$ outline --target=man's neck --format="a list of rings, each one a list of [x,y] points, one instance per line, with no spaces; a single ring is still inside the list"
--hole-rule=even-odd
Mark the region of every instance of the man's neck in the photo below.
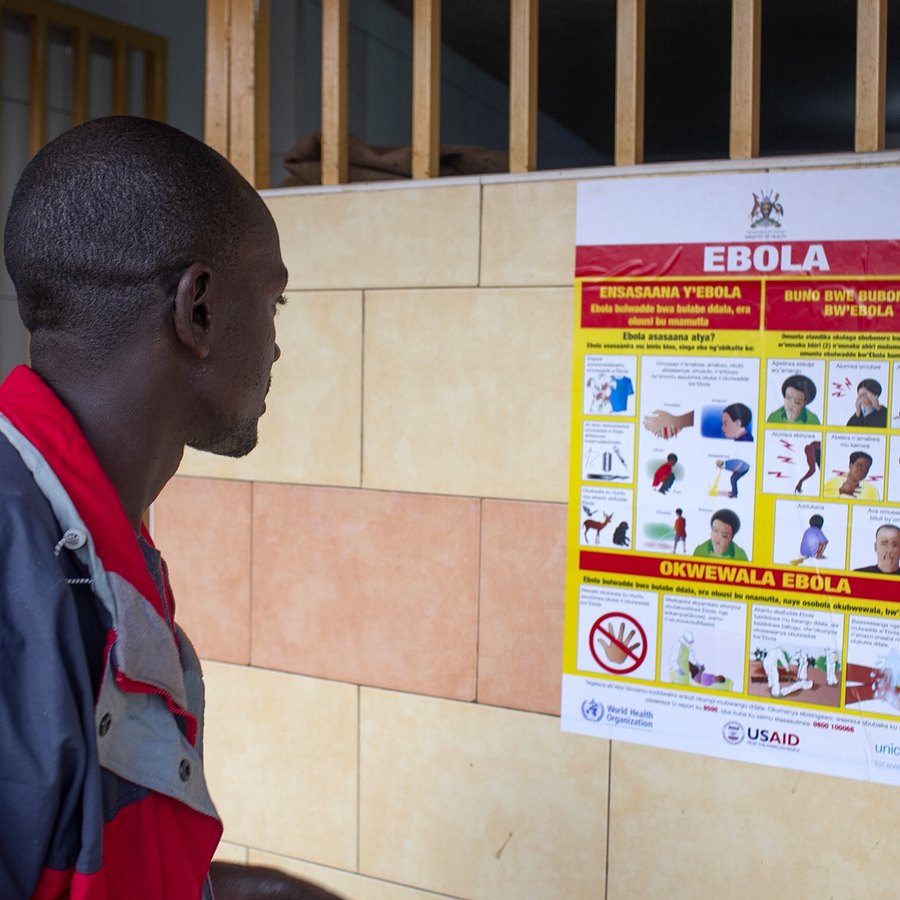
[[[53,390],[72,415],[97,457],[101,467],[116,490],[125,513],[135,531],[139,531],[143,514],[178,468],[183,454],[183,446],[176,435],[166,432],[166,421],[171,422],[140,365],[118,361],[116,365],[89,372],[73,371],[73,365],[61,366],[38,363],[33,367]]]

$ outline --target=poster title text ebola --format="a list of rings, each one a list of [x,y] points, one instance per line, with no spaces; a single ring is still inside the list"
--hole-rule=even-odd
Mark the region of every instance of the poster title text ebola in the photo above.
[[[794,245],[790,244],[775,245],[771,244],[743,245],[704,245],[703,266],[704,272],[746,272],[750,271],[767,272],[777,271],[786,272],[810,272],[814,271],[827,272],[830,267],[823,244]]]

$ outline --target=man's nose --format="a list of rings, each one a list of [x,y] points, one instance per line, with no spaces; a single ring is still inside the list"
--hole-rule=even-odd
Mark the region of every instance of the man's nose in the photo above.
[[[281,355],[281,351],[279,345],[276,343],[274,346],[274,357],[273,362],[277,362]]]

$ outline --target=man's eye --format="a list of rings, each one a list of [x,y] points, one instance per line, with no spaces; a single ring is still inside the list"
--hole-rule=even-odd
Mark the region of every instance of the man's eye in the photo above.
[[[288,301],[286,296],[284,294],[276,300],[275,312],[276,316],[278,312],[278,307],[286,305]]]

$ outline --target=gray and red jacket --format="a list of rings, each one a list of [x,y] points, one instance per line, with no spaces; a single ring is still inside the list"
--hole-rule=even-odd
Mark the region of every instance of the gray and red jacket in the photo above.
[[[143,548],[129,523],[116,493],[79,428],[52,390],[30,368],[18,367],[0,387],[0,809],[0,897],[133,900],[204,897],[209,864],[222,830],[204,780],[201,755],[203,688],[199,662],[189,642],[173,620],[174,606],[165,568],[145,533]]]

